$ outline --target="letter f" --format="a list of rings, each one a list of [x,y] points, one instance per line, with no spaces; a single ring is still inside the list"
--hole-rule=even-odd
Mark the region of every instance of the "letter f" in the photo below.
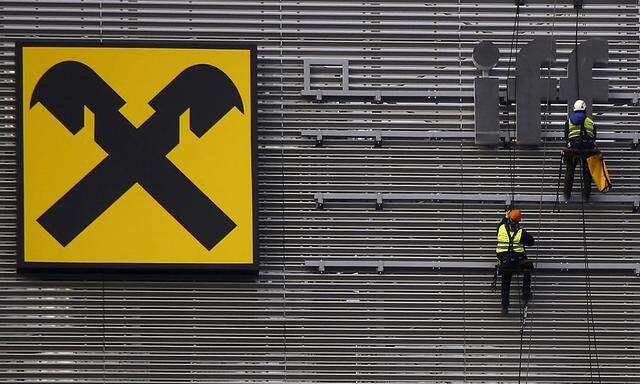
[[[557,80],[552,78],[541,79],[541,65],[552,65],[555,61],[556,45],[555,40],[549,37],[537,37],[521,49],[516,58],[516,79],[509,79],[509,99],[511,99],[515,90],[516,106],[516,135],[517,143],[521,145],[538,145],[541,137],[541,101],[552,100],[556,99],[557,85]]]
[[[591,114],[593,101],[604,102],[608,101],[608,91],[609,81],[605,79],[593,79],[593,68],[599,66],[606,66],[609,60],[608,47],[607,41],[600,39],[590,39],[583,42],[571,53],[567,66],[567,78],[561,79],[560,84],[560,96],[561,100],[567,100],[568,110],[571,113],[574,102],[578,99],[583,99],[587,105],[587,113]],[[578,69],[578,75],[576,75],[576,69]],[[578,59],[578,65],[575,64]]]

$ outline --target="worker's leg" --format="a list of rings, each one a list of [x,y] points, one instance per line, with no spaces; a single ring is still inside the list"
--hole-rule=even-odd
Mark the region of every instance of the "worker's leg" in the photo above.
[[[510,273],[502,273],[501,291],[502,295],[502,308],[508,308],[509,304],[510,286],[512,278],[512,274]]]
[[[526,272],[522,274],[524,275],[523,276],[522,296],[525,305],[528,303],[531,297],[531,274],[530,272]]]
[[[575,169],[576,165],[575,156],[569,154],[565,154],[564,161],[565,159],[565,168],[564,191],[564,196],[568,198],[571,194],[573,184]]]
[[[590,195],[591,191],[592,178],[591,175],[586,158],[582,158],[581,160],[582,174],[582,192],[584,197],[588,199]]]

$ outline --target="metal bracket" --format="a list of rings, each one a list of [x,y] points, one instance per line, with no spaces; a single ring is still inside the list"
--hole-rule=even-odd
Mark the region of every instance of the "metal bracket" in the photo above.
[[[511,137],[511,133],[508,131],[504,132],[499,132],[499,137],[501,142],[503,146],[507,147],[511,144],[510,143],[514,141],[514,137]]]
[[[507,198],[505,202],[505,210],[509,210],[513,209],[513,200],[512,202],[511,198]]]
[[[380,104],[382,101],[382,92],[378,90],[378,91],[375,92],[374,97],[374,101],[376,104]]]
[[[321,210],[325,209],[324,208],[324,201],[323,194],[321,193],[316,193],[314,196],[316,200],[316,209]]]
[[[381,193],[379,193],[377,194],[376,203],[376,209],[377,211],[381,211],[383,208],[383,198]]]
[[[316,134],[316,139],[315,146],[318,147],[322,147],[323,143],[323,138],[322,131],[318,130]]]
[[[374,140],[374,147],[377,148],[381,147],[382,143],[382,136],[380,132],[376,132]]]
[[[334,65],[340,67],[341,71],[341,91],[346,93],[349,89],[349,61],[346,59],[332,59],[318,58],[316,59],[304,59],[303,64],[303,94],[314,95],[317,101],[322,101],[323,93],[321,89],[311,90],[311,71],[313,65]]]
[[[347,129],[343,130],[319,129],[305,129],[300,132],[301,136],[314,138],[316,147],[323,147],[323,138],[328,137],[359,138],[369,138],[373,139],[374,147],[381,147],[383,139],[471,139],[475,137],[474,132],[453,130],[422,130],[418,131],[390,130],[355,130]],[[635,149],[640,148],[640,133],[636,132],[598,132],[598,139],[620,141],[625,140],[630,140],[630,148]],[[507,149],[516,144],[516,138],[509,135],[509,132],[499,132],[499,141],[503,148]],[[563,139],[563,132],[555,132],[543,132],[541,136],[545,139],[550,140],[559,140]]]
[[[499,138],[501,145],[503,149],[508,149],[509,147],[509,142],[507,141],[507,137],[503,135],[500,135],[500,138]]]
[[[383,210],[384,202],[395,201],[422,203],[471,201],[475,203],[482,202],[504,204],[506,209],[511,207],[512,199],[508,194],[488,193],[395,193],[364,192],[359,193],[318,192],[314,194],[317,209],[323,209],[327,201],[334,201],[371,202],[375,204],[376,210]],[[634,212],[640,212],[640,197],[636,195],[621,195],[599,194],[594,196],[584,203],[591,206],[605,204],[631,204]],[[533,194],[515,194],[513,200],[522,203],[545,203],[554,205],[558,202],[565,204],[580,204],[582,199],[574,198],[566,199],[562,196],[557,198],[554,194],[543,195]]]
[[[495,273],[496,267],[494,262],[427,261],[407,261],[362,259],[358,260],[309,260],[305,261],[305,266],[309,268],[313,268],[317,267],[319,272],[324,273],[328,268],[335,269],[345,268],[348,269],[373,269],[379,273],[395,269],[414,270],[418,269],[442,272],[458,272],[462,270],[480,272]],[[588,267],[589,271],[593,272],[610,273],[614,271],[628,273],[632,273],[636,276],[640,276],[640,263],[623,263],[591,262]],[[552,262],[541,261],[536,262],[536,271],[559,272],[565,273],[576,272],[580,273],[585,270],[585,266],[583,262],[561,261]]]

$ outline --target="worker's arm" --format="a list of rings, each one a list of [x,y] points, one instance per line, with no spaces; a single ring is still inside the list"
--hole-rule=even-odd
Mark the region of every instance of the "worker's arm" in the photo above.
[[[523,229],[522,231],[521,240],[520,240],[522,244],[526,246],[530,246],[534,244],[535,242],[534,238],[525,230]]]
[[[593,126],[593,130],[594,138],[592,139],[596,140],[597,138],[597,130],[595,122],[594,122]]]
[[[566,143],[568,140],[569,132],[569,128],[568,121],[565,121],[564,128],[564,139]]]

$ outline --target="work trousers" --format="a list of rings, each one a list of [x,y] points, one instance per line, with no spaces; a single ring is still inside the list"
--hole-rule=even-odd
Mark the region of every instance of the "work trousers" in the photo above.
[[[524,301],[528,302],[531,294],[530,290],[531,274],[534,268],[532,262],[527,259],[525,254],[503,252],[497,253],[497,257],[500,262],[499,271],[502,277],[502,282],[501,286],[502,294],[502,304],[503,308],[509,308],[509,303],[510,287],[513,274],[516,273],[522,273],[523,277],[522,296]]]
[[[582,174],[582,192],[584,197],[589,198],[591,191],[591,186],[592,178],[590,173],[586,156],[581,156],[580,154],[570,153],[566,153],[564,157],[565,163],[564,196],[568,197],[571,195],[576,167],[578,162],[580,163]],[[579,142],[577,143],[571,142],[569,147],[578,150],[587,150],[595,148],[593,142],[586,141],[588,142]]]
[[[508,309],[509,305],[510,287],[513,274],[511,273],[502,273],[502,281],[501,285],[502,295],[502,307]],[[524,302],[528,302],[530,298],[531,292],[531,272],[524,272],[523,275],[522,297]]]

